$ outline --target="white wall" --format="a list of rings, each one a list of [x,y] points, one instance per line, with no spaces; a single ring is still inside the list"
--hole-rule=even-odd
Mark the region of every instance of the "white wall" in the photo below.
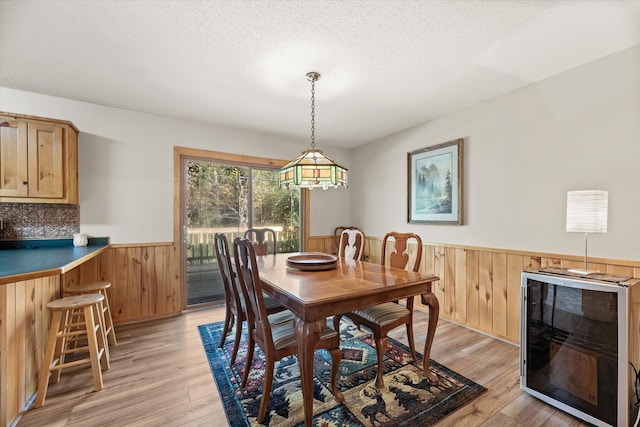
[[[216,126],[113,108],[0,87],[0,111],[69,120],[79,129],[79,187],[81,231],[96,236],[111,236],[111,243],[144,243],[173,241],[173,146],[180,146],[288,160],[308,149],[308,141],[297,141],[220,126]],[[311,234],[332,234],[335,226],[350,222],[349,188],[335,190],[313,190],[311,197]],[[328,149],[318,145],[339,162],[349,167],[351,152],[332,147]]]
[[[636,47],[568,71],[524,88],[368,144],[353,151],[350,173],[353,223],[362,227],[367,235],[380,236],[389,230],[410,231],[420,234],[424,241],[498,248],[583,255],[583,234],[565,232],[566,194],[567,190],[600,189],[609,190],[609,221],[608,234],[589,235],[589,255],[622,259],[640,260],[640,47]],[[464,226],[407,224],[407,152],[464,137]]]

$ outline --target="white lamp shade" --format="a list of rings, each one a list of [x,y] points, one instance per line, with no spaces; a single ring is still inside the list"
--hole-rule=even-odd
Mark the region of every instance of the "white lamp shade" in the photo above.
[[[608,191],[602,190],[581,190],[579,191],[568,191],[567,198],[566,231],[571,232],[594,233],[607,233],[608,211]]]

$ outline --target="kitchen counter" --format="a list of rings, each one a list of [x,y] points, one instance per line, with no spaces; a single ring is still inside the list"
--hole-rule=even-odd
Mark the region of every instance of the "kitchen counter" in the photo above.
[[[38,277],[62,274],[70,270],[105,251],[109,245],[108,238],[89,238],[87,246],[79,247],[73,247],[73,239],[31,240],[0,241],[0,285],[31,279]]]

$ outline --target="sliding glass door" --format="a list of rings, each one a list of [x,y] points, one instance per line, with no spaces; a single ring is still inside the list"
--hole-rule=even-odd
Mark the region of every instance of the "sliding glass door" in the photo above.
[[[243,236],[246,229],[267,227],[276,230],[278,252],[292,252],[300,250],[300,192],[278,188],[277,170],[254,165],[185,158],[183,162],[183,198],[184,202],[183,219],[183,249],[186,278],[186,306],[224,301],[224,293],[214,249],[214,234],[220,232],[225,233],[231,245],[236,236]]]

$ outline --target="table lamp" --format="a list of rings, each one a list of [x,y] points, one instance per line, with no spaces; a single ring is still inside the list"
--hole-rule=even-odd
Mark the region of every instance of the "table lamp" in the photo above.
[[[598,271],[587,270],[587,237],[588,233],[607,233],[608,207],[608,191],[602,190],[580,190],[578,191],[568,191],[567,196],[566,227],[566,232],[580,232],[584,233],[584,269],[569,269],[569,272],[585,275]]]

